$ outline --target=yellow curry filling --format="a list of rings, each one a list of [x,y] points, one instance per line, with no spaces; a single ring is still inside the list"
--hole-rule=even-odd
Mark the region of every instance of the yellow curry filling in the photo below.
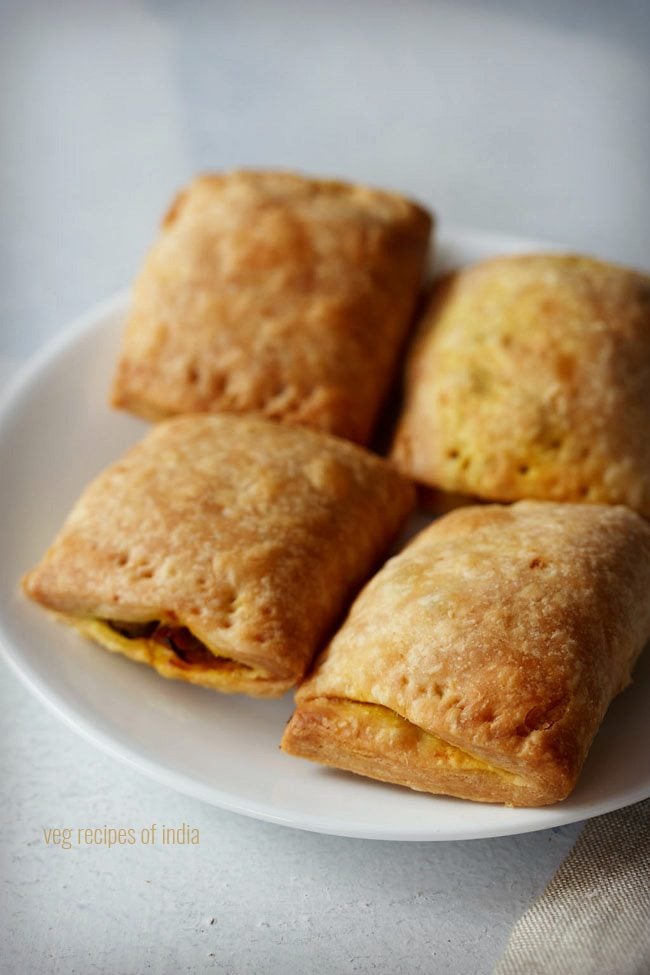
[[[157,669],[167,671],[171,668],[178,668],[179,676],[183,672],[218,672],[223,680],[244,676],[251,679],[265,679],[269,675],[264,671],[239,662],[226,655],[213,652],[186,627],[168,624],[156,619],[142,623],[86,617],[78,617],[65,614],[65,620],[83,635],[111,651],[121,653],[139,662],[147,663]]]
[[[375,753],[379,751],[388,756],[395,752],[403,755],[409,754],[414,765],[429,768],[438,765],[461,772],[470,771],[490,773],[510,780],[519,780],[518,775],[489,763],[444,740],[416,725],[392,710],[382,705],[339,698],[330,698],[326,701],[333,707],[337,722],[350,728],[353,733],[356,748],[363,752],[367,749]],[[321,699],[310,703],[319,704]]]

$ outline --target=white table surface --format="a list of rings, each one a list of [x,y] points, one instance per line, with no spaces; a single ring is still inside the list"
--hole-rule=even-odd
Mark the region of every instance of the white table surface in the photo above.
[[[567,242],[568,246],[643,266],[650,264],[650,65],[650,7],[632,2],[567,4],[566,0],[459,2],[331,0],[327,2],[105,2],[0,3],[0,380],[73,317],[130,281],[169,197],[195,170],[239,165],[289,166],[403,189],[433,206],[445,222]],[[580,826],[507,839],[441,844],[368,842],[307,834],[236,817],[173,793],[93,750],[33,700],[3,663],[0,702],[2,756],[0,968],[8,973],[168,973],[214,971],[233,973],[442,973],[488,975],[514,923],[571,848]],[[42,829],[51,826],[143,826],[152,822],[200,827],[200,847],[54,849],[44,845]]]

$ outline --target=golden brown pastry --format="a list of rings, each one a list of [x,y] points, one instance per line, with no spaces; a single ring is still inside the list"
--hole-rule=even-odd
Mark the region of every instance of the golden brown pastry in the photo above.
[[[421,482],[448,490],[496,500],[513,500],[526,497],[554,500],[623,503],[649,517],[650,513],[650,277],[639,272],[584,257],[550,254],[497,258],[454,273],[436,289],[413,346],[408,363],[405,403],[392,454],[401,469]]]
[[[24,581],[25,592],[96,642],[154,667],[159,673],[220,690],[267,696],[279,695],[299,679],[346,604],[376,564],[413,503],[413,487],[385,461],[352,444],[327,435],[251,417],[201,415],[178,418],[161,424],[92,483],[73,509],[51,549]]]
[[[636,514],[620,506],[558,504],[532,501],[508,506],[490,505],[458,509],[425,529],[367,584],[312,674],[297,692],[297,708],[286,730],[281,747],[289,753],[419,790],[517,806],[545,805],[564,799],[573,789],[588,750],[612,698],[627,685],[635,661],[650,634],[650,527]]]
[[[112,403],[153,420],[185,412],[263,412],[266,416],[313,427],[363,443],[367,442],[407,332],[420,285],[432,218],[422,209],[399,195],[345,183],[305,178],[291,173],[246,171],[201,176],[176,198],[136,283],[132,307],[112,392]]]

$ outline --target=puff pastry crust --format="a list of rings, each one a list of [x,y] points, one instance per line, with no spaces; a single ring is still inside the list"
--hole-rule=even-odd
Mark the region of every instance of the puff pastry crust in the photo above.
[[[192,415],[163,422],[90,485],[72,510],[61,531],[40,564],[23,580],[26,593],[106,648],[151,665],[160,673],[217,689],[267,697],[281,694],[299,679],[359,586],[372,570],[413,504],[413,486],[385,461],[348,442],[323,434],[254,417]]]
[[[611,701],[629,682],[632,667],[650,634],[650,527],[636,514],[620,506],[580,505],[524,501],[511,506],[490,505],[458,509],[425,529],[367,584],[311,675],[297,692],[297,707],[281,743],[288,753],[424,791],[516,806],[538,806],[560,801],[572,791],[591,743]]]
[[[623,504],[650,516],[650,290],[650,277],[639,272],[581,256],[541,254],[493,259],[450,275],[434,292],[409,356],[404,407],[394,443],[393,458],[403,470],[419,481],[435,487],[494,500],[539,499]]]
[[[420,285],[431,226],[430,214],[401,196],[341,182],[310,179],[292,173],[241,171],[200,176],[174,201],[134,288],[132,308],[112,389],[112,403],[152,420],[187,412],[259,412],[275,418],[324,430],[363,443],[367,442],[392,376],[409,326]]]

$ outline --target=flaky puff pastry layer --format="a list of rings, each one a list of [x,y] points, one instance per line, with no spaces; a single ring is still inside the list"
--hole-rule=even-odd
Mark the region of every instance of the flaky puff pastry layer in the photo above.
[[[297,694],[297,709],[284,734],[283,749],[290,753],[419,790],[517,806],[539,806],[560,801],[572,791],[589,748],[612,698],[628,684],[631,670],[650,633],[650,528],[638,515],[620,506],[558,504],[530,501],[509,506],[490,505],[455,510],[423,531],[367,584],[351,608],[349,616]]]
[[[217,689],[267,696],[280,694],[298,680],[357,589],[373,569],[413,504],[413,487],[387,462],[348,442],[323,434],[254,417],[201,415],[166,420],[93,482],[76,504],[45,558],[24,580],[25,592],[105,647],[154,666],[164,676],[177,677]],[[120,625],[155,621],[188,631],[210,651],[176,655],[167,641],[123,636],[106,623],[118,620]]]
[[[454,273],[435,290],[409,355],[404,407],[394,443],[393,458],[408,475],[431,486],[493,500],[539,499],[623,504],[650,516],[650,283],[650,277],[639,272],[584,257],[556,253],[496,258]]]
[[[432,220],[422,208],[398,195],[340,182],[311,179],[290,173],[246,171],[200,176],[175,199],[135,285],[132,308],[112,389],[112,403],[151,419],[187,412],[261,412],[267,416],[324,430],[361,443],[367,442],[405,340],[420,285]]]

